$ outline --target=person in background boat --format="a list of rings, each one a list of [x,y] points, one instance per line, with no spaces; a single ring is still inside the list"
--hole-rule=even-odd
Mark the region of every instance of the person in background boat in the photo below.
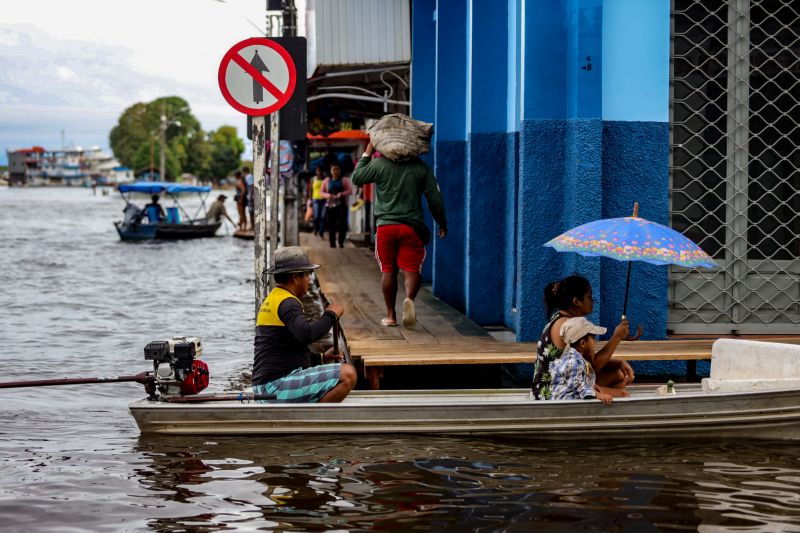
[[[275,251],[275,266],[266,271],[274,276],[276,285],[263,302],[257,315],[252,382],[254,394],[274,395],[279,402],[341,402],[355,386],[357,375],[353,366],[339,362],[342,358],[331,349],[324,353],[310,352],[307,345],[327,335],[343,312],[342,306],[334,303],[330,304],[318,320],[310,320],[305,317],[300,298],[307,293],[311,277],[311,272],[320,266],[310,262],[304,249],[298,246],[280,247]]]
[[[561,357],[565,344],[560,332],[564,322],[571,318],[589,315],[593,309],[593,298],[591,285],[585,277],[574,275],[546,285],[544,294],[549,320],[542,333],[537,346],[537,356],[534,368],[532,392],[535,399],[550,399],[552,394],[550,367],[553,361]],[[635,376],[632,367],[625,361],[611,360],[611,356],[621,340],[628,336],[628,320],[622,320],[606,344],[594,357],[593,368],[597,376],[596,382],[603,387],[620,389],[626,396],[625,387],[633,381]]]
[[[247,200],[248,198],[246,181],[240,170],[235,172],[236,184],[236,193],[233,199],[236,203],[239,220],[238,229],[241,230],[246,230],[247,226],[247,217],[246,212],[248,204]]]
[[[207,212],[206,218],[208,223],[219,223],[223,216],[233,225],[236,225],[228,214],[224,203],[227,198],[226,194],[220,194],[217,199],[212,203]]]
[[[606,334],[607,329],[595,325],[583,317],[568,318],[561,326],[559,333],[565,345],[562,355],[551,362],[549,371],[550,379],[551,399],[556,400],[585,399],[596,398],[609,406],[613,401],[613,396],[623,396],[624,389],[608,389],[597,385],[594,368],[595,360],[596,335]]]
[[[325,179],[321,187],[321,196],[326,199],[327,221],[330,247],[335,248],[338,234],[338,243],[340,248],[343,248],[348,228],[348,208],[347,199],[353,192],[352,184],[348,178],[342,177],[341,168],[338,163],[330,163],[330,177]]]
[[[313,213],[313,222],[314,234],[324,239],[325,223],[327,214],[326,205],[326,200],[322,194],[322,187],[325,180],[324,172],[322,165],[318,165],[315,170],[315,175],[310,183],[311,189],[311,198]]]
[[[144,214],[148,217],[149,222],[154,223],[162,221],[167,217],[163,208],[159,202],[159,195],[153,194],[151,197],[151,203],[145,205],[144,210]]]
[[[249,229],[254,229],[254,177],[248,166],[242,166],[242,172],[245,176],[245,181],[247,193],[247,204],[250,216]]]
[[[421,273],[425,255],[425,245],[430,241],[430,232],[425,223],[421,199],[424,194],[434,220],[438,225],[438,236],[443,239],[448,231],[442,195],[433,172],[423,161],[417,158],[397,163],[385,157],[373,159],[374,147],[370,141],[353,174],[353,184],[360,186],[370,183],[376,183],[377,198],[374,208],[377,228],[376,232],[375,251],[382,274],[382,291],[388,314],[380,321],[383,326],[397,326],[395,306],[398,283],[398,269],[404,271],[404,285],[406,297],[403,303],[403,325],[410,328],[417,324],[414,301],[421,285]]]

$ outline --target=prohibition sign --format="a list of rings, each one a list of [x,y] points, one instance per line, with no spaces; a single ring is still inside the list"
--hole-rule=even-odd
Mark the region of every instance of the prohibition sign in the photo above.
[[[234,109],[251,116],[262,116],[275,112],[286,104],[292,96],[296,83],[296,69],[291,56],[287,50],[274,41],[264,38],[249,38],[236,44],[224,55],[219,66],[218,77],[219,86],[224,98]]]

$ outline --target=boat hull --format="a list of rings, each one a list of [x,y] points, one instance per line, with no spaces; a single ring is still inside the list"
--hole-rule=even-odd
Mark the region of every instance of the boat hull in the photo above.
[[[122,241],[135,241],[159,239],[164,240],[181,240],[198,238],[213,237],[222,223],[204,224],[170,224],[166,223],[150,224],[141,224],[133,228],[125,228],[121,222],[115,222],[114,224]]]
[[[498,390],[494,391],[360,391],[353,393],[343,404],[274,404],[227,402],[196,404],[175,404],[143,400],[130,404],[130,410],[142,433],[222,435],[275,435],[320,433],[341,434],[414,433],[519,437],[538,439],[573,440],[617,439],[750,438],[800,440],[800,390],[729,394],[710,394],[699,392],[684,392],[675,396],[656,396],[651,392],[618,399],[609,407],[596,400],[536,401],[529,399],[527,391]]]

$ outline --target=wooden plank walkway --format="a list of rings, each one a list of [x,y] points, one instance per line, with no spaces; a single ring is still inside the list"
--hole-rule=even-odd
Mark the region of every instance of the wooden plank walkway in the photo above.
[[[531,363],[535,361],[536,343],[499,342],[477,324],[434,296],[426,289],[421,290],[416,300],[418,324],[414,329],[380,326],[380,320],[386,315],[380,285],[380,274],[376,260],[369,249],[353,247],[349,242],[345,248],[330,248],[327,239],[323,240],[308,234],[301,234],[301,244],[307,248],[311,261],[323,265],[317,272],[322,290],[327,298],[344,306],[345,312],[342,322],[353,357],[362,366],[371,388],[378,389],[386,367],[440,365],[463,365],[517,363]],[[621,342],[613,357],[631,361],[672,360],[687,361],[687,376],[694,377],[696,360],[710,360],[713,338],[686,340]],[[750,339],[800,344],[800,337],[750,337]],[[398,319],[404,296],[401,273],[397,300]]]

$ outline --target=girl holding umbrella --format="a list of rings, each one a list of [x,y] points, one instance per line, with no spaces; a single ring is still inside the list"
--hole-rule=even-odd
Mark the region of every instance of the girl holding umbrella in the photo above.
[[[586,316],[592,312],[594,303],[591,286],[588,280],[581,276],[574,275],[549,284],[545,287],[544,296],[549,320],[542,333],[538,342],[536,362],[534,368],[532,391],[535,399],[551,399],[550,380],[550,363],[562,355],[565,345],[560,333],[561,326],[570,318]],[[601,390],[614,396],[627,396],[626,386],[634,381],[634,371],[626,361],[610,359],[619,342],[628,337],[628,321],[624,318],[617,327],[608,342],[595,356],[594,369],[597,376],[597,385]]]

